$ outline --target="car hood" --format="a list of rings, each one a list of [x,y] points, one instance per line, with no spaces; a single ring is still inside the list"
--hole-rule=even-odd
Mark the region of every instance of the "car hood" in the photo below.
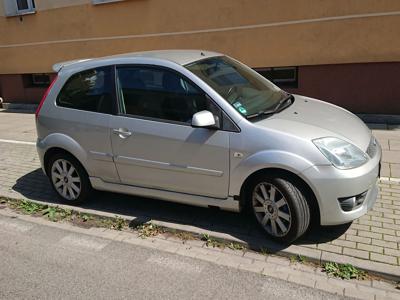
[[[367,126],[355,115],[344,109],[329,103],[306,97],[296,95],[294,103],[290,106],[282,111],[268,118],[253,123],[257,126],[280,131],[310,140],[327,136],[340,138],[352,143],[364,151],[367,149],[371,138],[371,132]]]

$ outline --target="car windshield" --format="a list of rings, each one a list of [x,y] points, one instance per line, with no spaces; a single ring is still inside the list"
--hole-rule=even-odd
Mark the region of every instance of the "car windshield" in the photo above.
[[[281,106],[282,102],[291,96],[250,68],[226,56],[222,56],[204,59],[184,66],[204,81],[209,85],[227,101],[239,112],[245,117],[250,118],[264,114],[273,113],[275,109]]]

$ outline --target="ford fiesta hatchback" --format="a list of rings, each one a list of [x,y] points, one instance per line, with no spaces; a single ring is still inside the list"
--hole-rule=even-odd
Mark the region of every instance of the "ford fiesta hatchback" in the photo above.
[[[37,147],[43,170],[49,178],[54,189],[67,203],[76,204],[85,200],[92,189],[130,194],[207,207],[211,206],[233,211],[249,210],[268,235],[282,242],[291,242],[305,233],[312,219],[323,225],[332,225],[350,222],[366,213],[374,205],[377,195],[377,182],[380,168],[381,148],[367,127],[355,116],[342,108],[314,99],[287,93],[245,65],[225,55],[206,51],[171,50],[136,53],[61,63],[54,66],[57,76],[44,96],[36,113]]]

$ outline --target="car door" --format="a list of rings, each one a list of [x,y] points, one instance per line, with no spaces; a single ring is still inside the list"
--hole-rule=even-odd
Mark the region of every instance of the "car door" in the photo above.
[[[77,146],[85,152],[85,161],[83,162],[88,171],[89,175],[101,178],[106,181],[111,182],[119,182],[119,179],[112,156],[112,149],[110,137],[110,119],[112,115],[116,110],[114,71],[113,66],[106,66],[86,70],[76,73],[67,80],[56,99],[57,110],[52,119],[46,120],[51,123],[51,127],[54,132],[62,133],[69,137],[80,146]]]
[[[119,98],[120,114],[112,117],[111,121],[113,154],[117,170],[122,183],[137,186],[219,198],[226,198],[228,194],[229,176],[229,131],[190,127],[193,113],[204,110],[209,110],[217,115],[221,113],[220,109],[197,87],[179,74],[172,70],[160,67],[138,66],[125,66],[116,68],[117,86],[117,93]]]

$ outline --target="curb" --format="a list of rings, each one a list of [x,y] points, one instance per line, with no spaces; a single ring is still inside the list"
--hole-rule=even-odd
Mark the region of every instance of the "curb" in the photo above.
[[[4,103],[4,102],[0,104],[4,110],[6,110],[18,112],[35,112],[37,107],[38,107],[38,104],[33,104],[15,103]]]
[[[376,114],[356,114],[358,117],[366,123],[385,124],[391,125],[395,125],[400,124],[400,115],[396,115]]]
[[[283,256],[288,258],[301,255],[308,260],[315,263],[320,264],[327,262],[334,262],[342,264],[349,263],[356,267],[369,273],[389,280],[400,281],[400,267],[398,266],[385,264],[373,261],[365,260],[340,254],[329,252],[323,252],[318,249],[301,247],[297,245],[291,245],[282,250],[282,246],[270,240],[264,240],[265,244],[261,245],[259,241],[253,241],[258,246],[252,247],[253,242],[246,242],[240,239],[227,234],[222,233],[209,230],[200,229],[194,226],[178,224],[166,221],[151,220],[151,223],[169,229],[188,232],[198,236],[203,234],[207,234],[211,237],[227,243],[234,242],[244,245],[253,250],[259,250],[265,247],[270,254]],[[27,199],[32,202],[53,207],[58,207],[73,210],[80,213],[90,214],[102,217],[112,218],[119,217],[129,222],[143,223],[143,220],[148,220],[148,217],[142,216],[130,216],[119,214],[105,212],[62,204],[55,204],[42,201]]]

